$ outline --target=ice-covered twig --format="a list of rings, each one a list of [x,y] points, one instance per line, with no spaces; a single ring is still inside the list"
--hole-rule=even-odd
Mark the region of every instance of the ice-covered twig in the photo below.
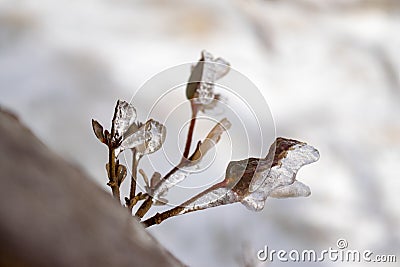
[[[296,175],[299,169],[304,165],[309,164],[318,160],[319,154],[317,150],[311,146],[299,141],[283,138],[277,138],[275,142],[271,145],[270,153],[264,159],[251,158],[239,161],[232,161],[228,166],[226,172],[225,179],[221,182],[209,188],[176,207],[163,213],[159,213],[143,222],[146,227],[160,223],[167,218],[213,207],[240,202],[249,209],[255,211],[263,210],[267,197],[283,198],[307,196],[310,194],[310,190],[307,186],[296,180]]]
[[[144,124],[135,121],[137,116],[136,111],[133,105],[124,101],[118,100],[114,112],[112,121],[111,132],[103,131],[101,124],[92,119],[92,125],[95,135],[100,141],[108,146],[109,152],[109,159],[106,167],[109,179],[108,185],[111,187],[114,197],[120,200],[119,187],[126,175],[126,167],[120,164],[117,159],[119,154],[126,149],[131,149],[133,153],[133,157],[131,183],[131,190],[130,197],[127,202],[128,208],[133,209],[132,201],[135,197],[136,181],[136,171],[140,158],[144,155],[153,153],[161,147],[165,139],[166,131],[165,126],[151,118]]]
[[[109,152],[109,157],[108,164],[106,165],[109,181],[107,184],[111,187],[113,195],[120,202],[120,195],[119,188],[120,184],[126,176],[126,172],[120,171],[124,169],[126,170],[125,166],[121,165],[117,161],[116,149],[119,147],[124,133],[128,128],[132,122],[136,119],[136,111],[134,107],[126,102],[118,100],[115,108],[112,120],[111,133],[107,130],[103,131],[103,128],[101,124],[94,120],[92,120],[92,124],[93,130],[95,134],[99,141],[107,145]]]
[[[198,143],[196,149],[191,156],[187,159],[182,161],[175,167],[162,179],[154,186],[149,194],[150,196],[142,205],[138,210],[136,214],[139,218],[143,217],[151,207],[153,203],[159,203],[165,201],[165,197],[169,189],[186,179],[189,175],[192,168],[199,164],[203,158],[210,149],[217,144],[220,139],[222,134],[229,129],[231,125],[229,121],[225,118],[216,124],[203,141]]]
[[[210,149],[216,145],[220,139],[222,134],[230,128],[231,126],[230,122],[225,118],[218,123],[214,126],[203,141],[204,142],[199,142],[196,149],[189,159],[181,162],[177,167],[177,170],[171,175],[161,180],[155,187],[153,192],[153,198],[156,199],[161,196],[165,196],[169,189],[186,179],[190,173],[193,168],[198,165]]]

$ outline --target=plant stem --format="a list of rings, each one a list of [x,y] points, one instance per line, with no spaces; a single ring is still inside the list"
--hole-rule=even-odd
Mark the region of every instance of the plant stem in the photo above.
[[[148,219],[143,222],[144,227],[148,227],[157,224],[159,224],[165,220],[172,217],[179,215],[185,207],[181,206],[178,206],[176,207],[161,213],[157,213],[152,217]]]
[[[186,141],[185,148],[184,152],[182,156],[181,162],[167,173],[161,180],[163,180],[167,179],[174,173],[178,170],[179,170],[179,166],[183,164],[187,161],[190,151],[190,149],[193,137],[195,124],[198,111],[197,104],[193,101],[195,100],[190,100],[192,113],[190,124]],[[152,206],[153,202],[153,200],[152,196],[149,196],[142,204],[139,208],[135,215],[139,218],[143,218],[143,217],[149,210]]]
[[[108,185],[111,187],[114,198],[116,198],[119,202],[120,200],[120,192],[118,183],[116,175],[115,155],[115,149],[111,148],[109,148],[109,172],[110,178],[109,176],[109,181]]]
[[[210,187],[198,194],[181,204],[169,210],[165,211],[161,213],[157,213],[143,222],[142,222],[146,228],[155,224],[159,224],[165,220],[172,217],[196,211],[205,209],[211,207],[219,206],[218,202],[215,202],[214,206],[211,202],[209,206],[198,207],[200,206],[185,209],[189,206],[193,206],[193,203],[202,197],[219,188],[226,187],[228,182],[229,181],[225,180]]]
[[[117,101],[117,103],[115,107],[113,116],[112,120],[111,133],[110,135],[112,138],[107,145],[108,145],[109,151],[109,181],[108,185],[111,187],[114,198],[116,198],[120,203],[120,192],[118,183],[118,179],[116,175],[116,165],[115,150],[115,146],[113,138],[115,134],[115,123],[119,101]]]
[[[136,188],[137,170],[138,164],[140,159],[137,155],[136,149],[132,149],[132,170],[131,179],[130,196],[128,205],[127,205],[129,210],[132,211],[133,206],[135,205],[134,200],[136,192]]]
[[[189,154],[193,136],[194,132],[194,128],[195,126],[198,109],[196,104],[192,98],[190,101],[191,105],[192,115],[189,128],[185,146],[184,153],[183,152],[182,160],[183,160],[187,159]]]
[[[148,195],[147,197],[140,207],[137,211],[135,215],[137,217],[141,219],[144,215],[148,212],[152,205],[152,196]]]

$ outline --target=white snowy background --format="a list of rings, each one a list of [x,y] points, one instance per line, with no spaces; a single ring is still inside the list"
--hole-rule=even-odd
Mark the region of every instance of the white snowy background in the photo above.
[[[318,162],[303,168],[297,178],[311,187],[312,196],[300,199],[269,200],[261,213],[252,213],[239,204],[216,208],[171,219],[150,229],[151,233],[176,256],[190,266],[245,266],[244,262],[255,261],[246,266],[256,266],[256,252],[267,244],[270,249],[310,249],[321,250],[336,246],[337,239],[346,238],[350,249],[368,249],[377,254],[396,254],[400,258],[400,76],[400,2],[396,0],[346,0],[204,1],[64,0],[1,0],[0,5],[0,105],[16,112],[46,144],[66,159],[83,168],[107,191],[104,165],[107,155],[105,147],[99,144],[92,133],[90,119],[96,118],[108,127],[116,99],[129,99],[144,82],[158,72],[172,66],[198,59],[201,50],[206,49],[224,58],[256,84],[266,98],[275,119],[277,135],[305,141],[319,149],[321,157]],[[325,261],[312,266],[365,266],[360,264]],[[367,266],[386,266],[370,262]],[[281,266],[278,261],[267,266]],[[299,263],[301,267],[311,263]]]

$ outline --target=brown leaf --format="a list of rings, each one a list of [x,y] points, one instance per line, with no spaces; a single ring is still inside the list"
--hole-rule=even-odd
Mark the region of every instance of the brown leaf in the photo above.
[[[99,140],[100,142],[105,143],[106,143],[106,140],[104,135],[103,128],[101,124],[95,120],[92,119],[92,127],[94,132],[96,136]]]

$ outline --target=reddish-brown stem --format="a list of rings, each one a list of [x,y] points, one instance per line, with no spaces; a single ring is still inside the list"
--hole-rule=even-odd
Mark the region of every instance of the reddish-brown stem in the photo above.
[[[190,151],[192,141],[193,137],[195,124],[196,122],[196,118],[198,110],[197,105],[194,101],[192,98],[190,101],[191,105],[192,115],[189,128],[184,151],[182,158],[182,160],[184,160],[188,158]]]

